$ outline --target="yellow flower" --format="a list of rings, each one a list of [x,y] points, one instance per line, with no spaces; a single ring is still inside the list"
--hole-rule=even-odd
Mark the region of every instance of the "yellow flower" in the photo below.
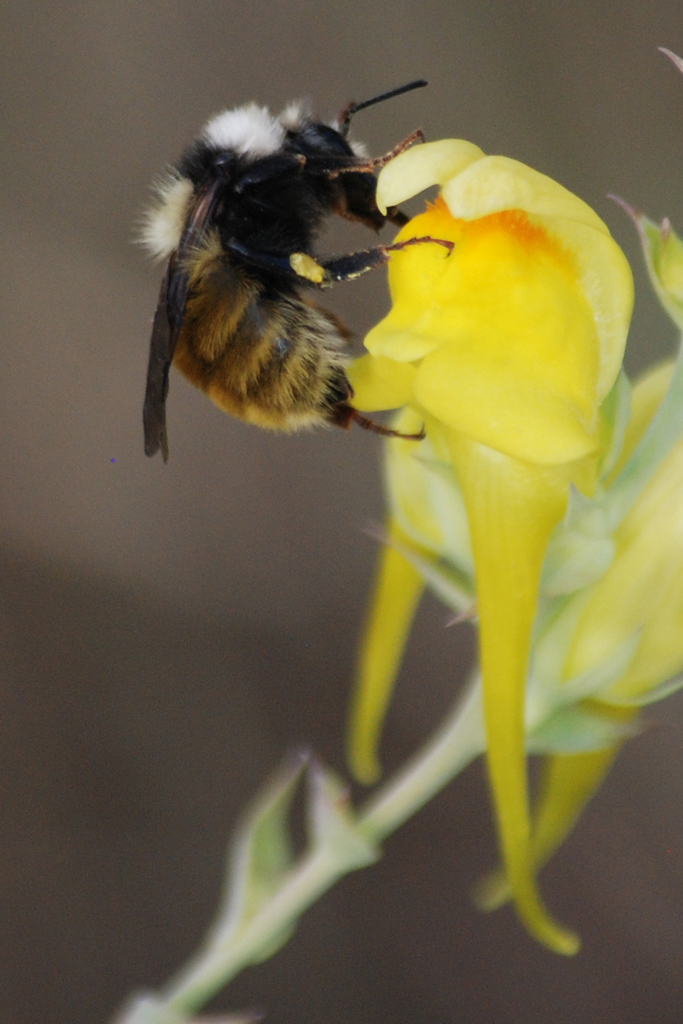
[[[440,245],[414,245],[394,254],[388,271],[394,308],[365,340],[369,354],[356,362],[350,371],[358,408],[369,411],[406,405],[425,423],[432,454],[457,477],[468,521],[479,624],[488,766],[505,869],[519,913],[533,934],[559,952],[570,953],[578,948],[577,938],[552,921],[542,905],[535,886],[525,765],[525,688],[542,565],[551,535],[565,513],[572,482],[589,494],[597,481],[602,431],[600,409],[619,375],[632,304],[632,282],[628,264],[603,223],[585,203],[545,176],[511,159],[486,156],[470,143],[448,140],[410,150],[388,165],[378,180],[378,205],[393,206],[434,183],[442,186],[441,199],[402,230],[398,240],[427,235],[456,243],[451,256]],[[371,626],[359,684],[351,745],[355,767],[372,775],[376,734],[390,686],[366,671],[381,632]],[[433,513],[425,499],[423,533],[433,540],[423,545],[426,562],[443,556],[444,524],[435,531]],[[386,620],[398,590],[379,581],[379,606]],[[398,629],[390,641],[400,652],[404,638]],[[408,604],[400,612],[406,629],[411,617]],[[466,544],[460,543],[461,563],[466,564]],[[417,599],[414,575],[410,601]]]
[[[414,246],[394,255],[389,268],[393,310],[365,339],[370,356],[358,361],[352,371],[358,409],[392,408],[413,402],[445,424],[499,451],[539,464],[555,465],[582,457],[595,447],[596,408],[611,388],[620,366],[632,299],[629,268],[602,221],[583,202],[545,176],[505,157],[486,157],[468,143],[448,140],[415,148],[389,164],[379,179],[379,205],[394,205],[417,188],[435,183],[447,147],[455,160],[464,146],[471,163],[444,184],[441,201],[404,228],[397,240],[430,234],[457,243],[450,257],[441,246]],[[437,165],[431,180],[427,173],[433,161]]]

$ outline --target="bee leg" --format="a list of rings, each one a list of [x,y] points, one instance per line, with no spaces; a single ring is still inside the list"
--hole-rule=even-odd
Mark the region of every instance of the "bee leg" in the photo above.
[[[453,242],[428,236],[419,237],[392,244],[376,246],[370,249],[358,251],[341,257],[320,261],[320,265],[324,268],[331,281],[345,281],[354,279],[369,271],[386,264],[389,260],[391,252],[399,251],[412,245],[427,243],[439,244],[447,249],[450,255],[454,247]]]
[[[289,256],[280,257],[253,249],[234,240],[232,240],[226,244],[225,248],[246,262],[252,265],[286,274],[292,277],[298,276],[290,261]]]
[[[332,282],[323,266],[307,253],[295,252],[287,256],[281,257],[255,250],[233,240],[226,244],[225,248],[252,265],[283,274],[294,279],[302,279],[317,285],[324,286]]]
[[[424,143],[425,139],[424,133],[422,129],[417,129],[409,135],[401,142],[390,151],[382,156],[374,158],[368,161],[368,165],[374,170],[383,167],[409,148],[416,142]]]
[[[341,401],[331,411],[330,422],[345,429],[349,429],[354,422],[363,428],[384,437],[390,437],[408,440],[420,441],[424,439],[426,435],[424,428],[418,433],[412,434],[405,434],[380,424],[357,411],[346,401]]]
[[[373,172],[383,167],[409,148],[414,142],[424,142],[425,138],[422,129],[417,129],[391,150],[382,156],[360,161],[346,166],[331,168],[325,172],[329,178],[334,178],[344,173],[365,172]]]
[[[382,245],[352,253],[342,257],[318,261],[304,253],[295,253],[282,257],[252,249],[234,240],[226,244],[227,249],[250,264],[269,270],[276,271],[294,279],[302,279],[323,287],[337,281],[351,280],[388,262],[391,252],[398,251],[415,244],[431,243],[438,244],[446,248],[450,254],[454,247],[454,242],[426,236],[387,245]]]

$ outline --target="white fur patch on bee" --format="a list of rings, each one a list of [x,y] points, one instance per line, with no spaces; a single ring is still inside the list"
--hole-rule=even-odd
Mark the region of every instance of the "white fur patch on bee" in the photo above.
[[[310,119],[312,108],[310,100],[304,99],[297,101],[293,101],[288,104],[280,114],[278,119],[287,131],[297,131],[301,129],[304,123]]]
[[[144,213],[139,237],[140,241],[154,259],[167,259],[178,247],[187,219],[194,190],[192,182],[187,178],[174,174],[169,174],[155,185],[156,199],[152,206]]]
[[[355,156],[364,160],[369,158],[369,151],[366,145],[361,142],[348,139],[349,144]]]
[[[285,128],[279,119],[272,116],[266,107],[252,103],[243,107],[226,111],[213,117],[204,128],[203,136],[208,144],[222,150],[232,150],[240,155],[265,156],[275,153],[282,147],[285,139]]]

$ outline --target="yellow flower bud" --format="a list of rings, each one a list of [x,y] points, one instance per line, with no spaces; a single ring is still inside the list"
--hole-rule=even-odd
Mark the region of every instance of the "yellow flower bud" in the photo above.
[[[615,532],[616,555],[610,568],[593,587],[576,630],[564,673],[570,677],[609,659],[620,645],[638,635],[639,641],[629,668],[617,684],[599,697],[607,703],[647,703],[649,695],[673,676],[683,670],[683,441],[679,441],[665,460]],[[626,438],[620,466],[632,452],[657,408],[669,384],[673,367],[669,364],[651,371],[634,390],[632,419]]]

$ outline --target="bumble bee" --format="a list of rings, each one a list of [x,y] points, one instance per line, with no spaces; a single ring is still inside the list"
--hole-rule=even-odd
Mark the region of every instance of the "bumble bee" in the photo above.
[[[333,314],[319,307],[309,293],[338,281],[349,280],[387,262],[390,251],[423,239],[376,247],[331,259],[317,260],[311,252],[316,233],[325,217],[335,213],[378,230],[388,221],[402,227],[409,219],[395,207],[382,214],[375,203],[376,170],[423,135],[417,130],[386,156],[369,160],[362,146],[347,139],[351,117],[362,108],[428,84],[420,80],[345,109],[332,124],[314,120],[302,103],[289,105],[278,118],[254,103],[213,117],[158,188],[157,202],[146,216],[142,241],[153,256],[167,261],[153,324],[143,416],[146,455],[168,454],[165,410],[171,361],[224,411],[260,426],[288,431],[321,423],[349,427],[352,421],[381,433],[394,433],[358,413],[349,403],[354,394],[345,371],[347,360],[343,350],[350,333]]]

